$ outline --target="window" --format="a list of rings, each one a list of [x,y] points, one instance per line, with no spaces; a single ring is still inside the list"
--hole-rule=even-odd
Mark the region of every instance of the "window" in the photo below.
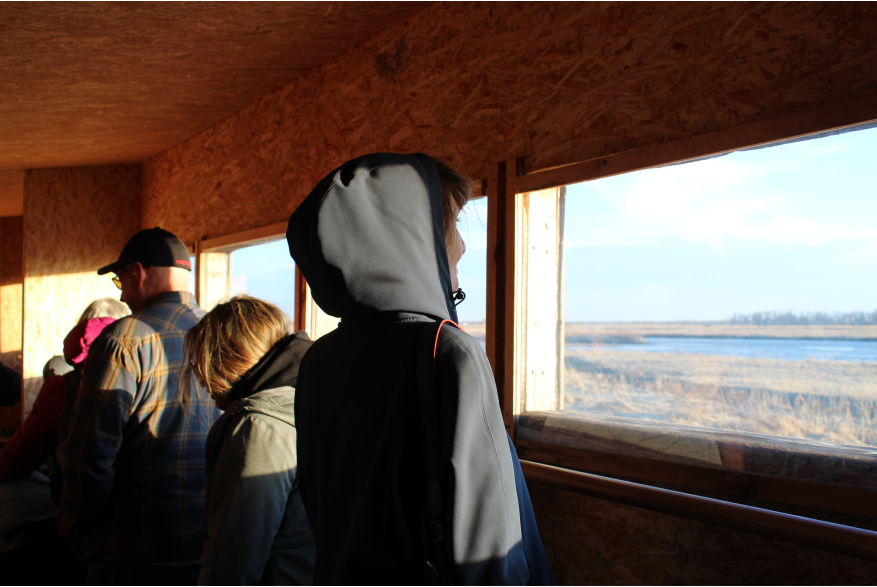
[[[871,472],[877,439],[877,235],[877,201],[872,197],[876,176],[869,157],[877,148],[877,128],[774,146],[517,195],[515,200],[514,399],[518,415],[516,439],[526,453],[550,457],[549,445],[590,450],[590,464],[607,472],[636,478],[638,472],[615,463],[598,464],[597,452],[642,459],[807,479],[814,482],[877,489],[877,477]],[[711,484],[705,477],[692,485],[728,491],[728,482]],[[829,509],[854,513],[857,507],[834,504]]]
[[[306,298],[304,310],[304,324],[301,328],[306,331],[312,340],[315,340],[337,328],[340,321],[340,319],[329,315],[324,312],[312,298],[310,287],[306,285]]]
[[[197,295],[196,283],[197,277],[197,256],[191,253],[191,246],[189,259],[191,264],[191,271],[189,272],[188,285],[188,291],[194,295]]]
[[[208,311],[217,304],[234,296],[243,293],[274,303],[288,315],[291,324],[305,330],[313,340],[337,327],[338,319],[326,315],[313,301],[307,286],[299,294],[299,282],[294,262],[290,256],[285,238],[286,222],[257,229],[203,241],[199,276],[200,282],[200,304]],[[301,307],[302,312],[296,316]]]
[[[564,288],[563,409],[599,414],[861,446],[877,446],[877,343],[872,340],[877,332],[877,272],[866,269],[877,259],[877,204],[872,196],[873,175],[864,155],[877,147],[876,129],[668,167],[652,169],[568,187],[564,211]]]
[[[466,294],[465,300],[457,306],[458,319],[462,328],[485,346],[486,302],[487,203],[487,198],[478,198],[470,201],[462,210],[458,223],[458,229],[466,246],[466,252],[458,264],[458,283]]]
[[[275,240],[238,248],[229,254],[229,297],[244,293],[270,302],[276,305],[292,319],[295,314],[295,264],[290,256],[285,238],[281,236]]]

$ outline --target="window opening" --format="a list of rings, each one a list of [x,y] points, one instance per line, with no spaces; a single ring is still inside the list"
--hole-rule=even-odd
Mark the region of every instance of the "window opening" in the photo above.
[[[272,241],[237,248],[229,254],[228,298],[242,293],[268,301],[278,306],[292,322],[295,310],[295,264],[290,256],[286,241],[282,235]]]
[[[189,258],[191,265],[191,270],[188,277],[188,291],[194,295],[196,295],[197,262],[197,256],[193,255],[190,255]]]
[[[818,447],[820,451],[868,458],[877,443],[877,288],[877,203],[872,196],[876,175],[869,158],[877,147],[877,130],[873,128],[690,162],[516,196],[516,362],[514,386],[521,413],[552,410],[565,414],[587,414],[616,428],[603,436],[712,464],[748,468],[743,456],[726,454],[721,443],[679,444],[648,431],[656,426],[682,435],[748,433],[765,445]]]
[[[305,323],[302,328],[306,331],[311,339],[315,340],[336,329],[340,323],[340,319],[324,312],[315,301],[312,296],[309,284],[306,288]]]
[[[296,271],[295,264],[289,253],[285,236],[280,234],[241,244],[235,244],[212,248],[202,252],[201,290],[202,306],[208,311],[219,303],[240,294],[247,294],[273,303],[286,313],[291,326],[295,323],[296,299]],[[314,340],[337,327],[338,320],[324,313],[313,300],[308,286],[306,291],[304,324],[298,325]]]
[[[486,344],[486,317],[487,229],[487,209],[488,201],[485,197],[471,200],[461,211],[457,226],[467,249],[457,266],[459,286],[466,292],[466,299],[456,307],[458,318],[463,329],[478,340],[484,348]]]

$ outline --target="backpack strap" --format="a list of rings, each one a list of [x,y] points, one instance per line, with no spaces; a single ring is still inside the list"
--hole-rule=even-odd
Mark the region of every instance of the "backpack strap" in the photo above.
[[[424,550],[424,561],[425,571],[431,583],[435,585],[451,585],[447,559],[447,547],[446,534],[444,526],[440,471],[440,456],[436,388],[435,381],[435,360],[440,332],[443,325],[447,323],[459,328],[451,319],[427,324],[421,334],[417,349],[417,393],[421,428],[423,437],[425,473],[425,506],[422,511],[421,531]]]

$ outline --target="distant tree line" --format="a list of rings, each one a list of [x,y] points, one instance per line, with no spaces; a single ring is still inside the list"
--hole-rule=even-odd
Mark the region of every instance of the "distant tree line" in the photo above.
[[[872,325],[877,324],[877,310],[869,313],[859,311],[846,313],[838,312],[833,313],[821,312],[803,312],[799,313],[789,312],[757,312],[750,314],[741,314],[735,313],[729,321],[732,324],[770,325]]]

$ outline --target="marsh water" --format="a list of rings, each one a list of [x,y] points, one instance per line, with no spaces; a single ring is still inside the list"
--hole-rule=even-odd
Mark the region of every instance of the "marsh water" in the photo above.
[[[647,352],[675,354],[694,354],[743,357],[748,358],[767,358],[798,361],[811,359],[856,362],[877,362],[877,341],[773,338],[769,339],[746,338],[692,337],[646,337],[644,343],[629,343],[602,345],[586,344],[568,344],[566,348],[570,350],[602,350]]]

